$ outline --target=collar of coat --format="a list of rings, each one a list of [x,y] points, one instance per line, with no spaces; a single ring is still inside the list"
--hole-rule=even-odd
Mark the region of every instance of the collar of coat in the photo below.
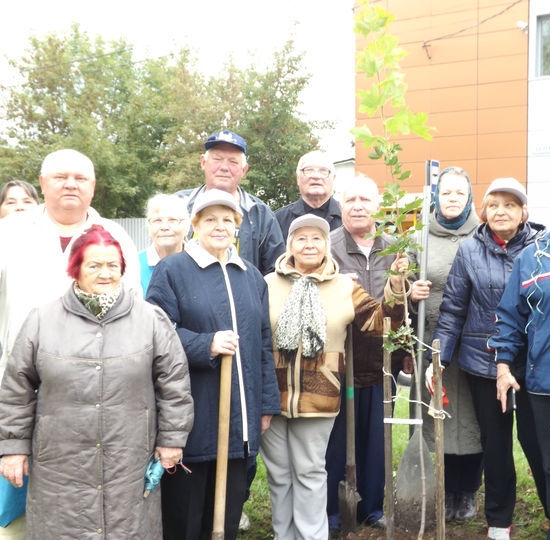
[[[193,238],[186,246],[185,252],[194,260],[199,267],[203,269],[214,264],[221,264],[219,260],[199,245],[198,240]],[[243,260],[238,255],[235,247],[232,244],[229,249],[229,256],[226,264],[231,264],[239,267],[246,272],[246,266]]]
[[[314,281],[319,282],[328,281],[336,277],[339,272],[339,266],[335,259],[330,256],[326,256],[323,262],[317,271],[307,275]],[[281,275],[296,279],[304,276],[294,267],[294,258],[289,253],[285,253],[278,258],[275,265],[275,272]]]

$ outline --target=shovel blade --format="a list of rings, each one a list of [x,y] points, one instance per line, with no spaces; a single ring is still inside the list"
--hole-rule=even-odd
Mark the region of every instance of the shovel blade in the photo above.
[[[357,527],[357,505],[361,498],[355,487],[345,481],[340,481],[338,488],[339,505],[339,509],[342,531],[345,534],[355,531]]]
[[[418,530],[421,518],[422,498],[422,477],[420,459],[420,453],[422,452],[424,465],[425,501],[426,514],[425,525],[426,530],[431,530],[435,523],[435,473],[432,459],[427,445],[423,438],[420,430],[416,428],[401,458],[397,472],[395,490],[396,503],[395,516],[397,525],[407,530]]]

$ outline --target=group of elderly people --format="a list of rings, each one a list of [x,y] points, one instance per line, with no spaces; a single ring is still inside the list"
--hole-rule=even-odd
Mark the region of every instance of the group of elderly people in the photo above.
[[[141,288],[121,278],[134,262],[106,221],[92,224],[67,241],[66,270],[71,282],[64,295],[30,309],[9,349],[10,356],[0,391],[0,473],[15,486],[22,486],[24,474],[30,477],[26,509],[28,538],[88,537],[95,535],[118,538],[210,539],[216,506],[221,358],[232,358],[226,479],[229,487],[224,506],[224,538],[236,538],[248,488],[250,459],[260,452],[267,469],[275,537],[323,539],[328,537],[326,450],[341,401],[347,326],[367,335],[380,336],[384,317],[389,317],[394,330],[402,324],[408,295],[414,303],[429,298],[432,281],[408,283],[409,257],[396,254],[379,302],[347,274],[343,274],[331,253],[330,225],[323,217],[308,212],[290,221],[286,246],[264,274],[240,252],[236,238],[246,218],[251,236],[259,233],[250,226],[250,212],[271,215],[243,190],[223,187],[246,170],[244,139],[228,131],[209,136],[201,166],[216,182],[193,192],[193,200],[172,195],[155,195],[146,209],[152,245],[140,254]],[[541,228],[527,222],[525,190],[510,178],[493,182],[483,201],[482,222],[470,240],[464,240],[451,267],[434,336],[441,338],[444,367],[456,356],[467,377],[480,430],[490,539],[509,538],[515,481],[511,451],[511,418],[502,416],[495,389],[504,409],[509,385],[521,394],[525,367],[510,370],[525,339],[534,339],[544,301],[544,279],[535,272],[545,268],[547,245]],[[534,294],[511,292],[509,302],[525,302],[517,310],[500,307],[499,333],[491,340],[499,352],[499,367],[481,345],[494,331],[492,319],[517,254],[529,243],[537,247],[528,262]],[[441,184],[436,213],[458,198],[455,210],[437,219],[445,230],[458,230],[470,218],[472,186],[468,183]],[[541,447],[549,442],[544,427],[546,381],[529,374],[526,389],[538,394],[531,407],[522,403],[523,426],[536,425]],[[75,194],[79,178],[92,182],[88,159],[82,159],[85,174],[56,162],[57,170],[44,170],[43,191],[49,178],[57,191]],[[522,441],[536,477],[539,493],[544,499],[550,474],[550,451],[540,451],[533,431]],[[157,461],[168,471],[161,478],[161,488],[144,497],[144,475],[149,463]],[[9,286],[9,262],[0,259],[1,286]],[[528,367],[545,361],[528,355]],[[459,504],[455,494],[449,504]]]

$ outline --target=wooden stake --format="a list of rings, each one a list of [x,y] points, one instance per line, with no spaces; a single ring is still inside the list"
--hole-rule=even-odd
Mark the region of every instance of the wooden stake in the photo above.
[[[385,458],[385,486],[386,514],[387,521],[386,536],[387,540],[392,540],[394,536],[394,505],[393,482],[393,468],[392,457],[393,453],[392,440],[392,424],[387,422],[384,424]],[[393,417],[391,377],[386,374],[391,374],[391,353],[384,349],[383,352],[383,362],[384,370],[383,385],[384,407],[384,417],[390,419]],[[391,318],[385,317],[383,323],[383,340],[386,341],[389,332],[391,328]]]
[[[435,461],[436,491],[435,509],[436,507],[436,540],[442,540],[445,538],[445,496],[444,473],[444,463],[443,416],[440,414],[434,414]],[[437,339],[432,342],[433,352],[432,358],[433,366],[434,390],[434,406],[436,411],[443,411],[442,372],[440,364],[440,341]]]

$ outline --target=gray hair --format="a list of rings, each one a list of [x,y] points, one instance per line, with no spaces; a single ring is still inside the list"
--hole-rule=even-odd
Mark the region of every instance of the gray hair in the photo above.
[[[334,164],[327,153],[319,150],[315,150],[309,152],[305,154],[299,159],[298,164],[296,170],[297,175],[303,167],[305,162],[317,161],[316,165],[322,165],[328,168],[331,172],[331,174],[335,172]]]
[[[174,194],[169,194],[159,193],[148,199],[146,206],[146,218],[149,219],[155,210],[160,209],[169,208],[169,212],[172,216],[189,222],[189,215],[187,205],[187,199]]]
[[[348,179],[343,183],[341,188],[337,196],[334,197],[339,200],[340,204],[344,202],[346,194],[352,187],[357,185],[358,183],[362,183],[366,186],[372,189],[372,190],[375,195],[375,201],[380,205],[381,197],[379,191],[379,187],[375,181],[371,178],[364,175],[365,174],[360,173],[353,178]]]

